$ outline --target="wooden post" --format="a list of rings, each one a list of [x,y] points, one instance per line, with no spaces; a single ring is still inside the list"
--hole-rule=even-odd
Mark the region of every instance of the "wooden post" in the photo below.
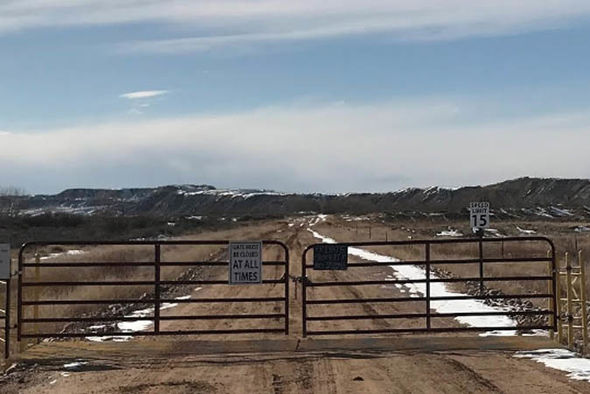
[[[579,259],[578,260],[580,267],[580,277],[581,281],[580,285],[581,289],[580,300],[581,298],[582,318],[583,342],[583,351],[584,353],[588,344],[588,326],[587,315],[586,292],[585,269],[584,263],[582,259],[582,251],[580,250],[578,255]]]
[[[573,329],[573,313],[572,298],[573,294],[572,281],[572,277],[571,273],[572,269],[567,252],[565,256],[566,268],[566,281],[567,289],[566,293],[567,301],[567,320],[568,322],[567,329],[568,327],[567,336],[568,349],[573,349],[574,344]]]
[[[561,287],[561,283],[562,273],[560,269],[559,259],[556,259],[557,272],[556,273],[556,301],[557,299],[556,308],[557,306],[556,315],[557,315],[558,343],[561,345],[563,341],[563,325],[561,313],[562,309]]]
[[[40,253],[36,251],[35,255],[34,255],[36,267],[35,268],[35,281],[40,281],[41,277],[40,269],[39,265],[41,260]],[[34,288],[34,297],[35,301],[40,301],[40,287],[36,286]],[[39,306],[34,304],[33,311],[33,319],[39,319]],[[39,334],[39,324],[35,322],[34,326],[34,330],[35,334]],[[36,338],[36,342],[40,344],[40,338]]]

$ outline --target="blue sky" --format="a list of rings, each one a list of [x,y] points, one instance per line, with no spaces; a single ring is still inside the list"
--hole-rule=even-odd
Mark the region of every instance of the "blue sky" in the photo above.
[[[15,185],[33,193],[52,193],[68,187],[119,187],[187,183],[207,183],[223,187],[254,187],[305,192],[389,191],[409,186],[483,184],[519,176],[589,177],[590,110],[590,3],[574,0],[473,2],[460,0],[438,1],[334,1],[244,1],[30,0],[0,3],[0,148],[0,185]]]

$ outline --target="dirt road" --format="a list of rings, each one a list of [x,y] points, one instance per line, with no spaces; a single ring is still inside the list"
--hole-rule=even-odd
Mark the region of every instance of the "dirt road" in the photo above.
[[[507,339],[479,339],[475,337],[422,337],[415,335],[384,338],[377,347],[370,341],[336,338],[334,342],[316,339],[301,340],[301,322],[300,289],[292,285],[290,297],[290,335],[271,334],[251,335],[137,339],[120,345],[113,343],[94,344],[84,341],[75,341],[58,344],[44,343],[23,354],[19,363],[0,385],[3,393],[227,393],[286,393],[291,392],[314,393],[447,393],[466,392],[547,393],[551,392],[570,393],[590,392],[590,383],[571,380],[562,372],[545,367],[537,362],[514,358],[514,348],[551,346],[549,342],[511,342]],[[260,238],[276,238],[286,243],[291,253],[291,274],[299,277],[301,254],[305,246],[317,241],[308,230],[311,219],[306,218],[260,230]],[[191,290],[193,296],[206,298],[215,293],[216,297],[272,296],[277,294],[277,285],[259,286],[202,286]],[[368,286],[362,290],[345,288],[325,288],[317,297],[395,296],[400,290],[394,287]],[[336,315],[363,312],[392,312],[417,311],[412,304],[399,303],[382,306],[330,306],[330,313]],[[219,304],[181,304],[176,307],[162,311],[162,316],[171,315],[219,313]],[[237,303],[223,306],[223,313],[264,313],[278,310],[281,306]],[[207,329],[256,327],[257,321],[226,321],[215,320],[204,323]],[[315,226],[328,236],[336,236],[347,224],[339,223],[319,223]],[[195,326],[193,321],[162,322],[162,330],[180,330]],[[354,271],[329,274],[348,279],[354,278]],[[371,328],[400,323],[384,322],[368,322]],[[340,327],[358,328],[358,322],[344,323]],[[279,269],[266,274],[274,277],[282,274]],[[328,327],[328,323],[315,321],[316,327]],[[375,277],[386,275],[387,271],[375,271]],[[448,320],[444,324],[457,325],[456,321]],[[227,273],[220,271],[218,276],[223,279]],[[267,342],[247,342],[255,339]],[[208,343],[196,340],[215,340]],[[252,230],[247,234],[252,240]]]

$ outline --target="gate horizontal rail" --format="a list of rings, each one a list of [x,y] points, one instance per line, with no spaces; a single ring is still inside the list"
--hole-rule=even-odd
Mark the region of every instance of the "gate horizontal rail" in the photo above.
[[[342,242],[335,245],[357,248],[387,246],[395,247],[408,246],[422,248],[424,258],[401,261],[370,261],[352,262],[347,265],[347,270],[375,267],[417,266],[425,271],[423,277],[380,280],[367,279],[359,280],[343,280],[334,276],[328,281],[315,280],[308,272],[314,265],[307,262],[308,255],[319,243],[307,247],[303,252],[301,266],[303,278],[302,283],[302,314],[303,336],[311,335],[443,332],[506,330],[523,330],[542,329],[555,330],[557,325],[556,298],[556,276],[555,247],[550,239],[543,237],[506,237],[498,238],[441,239],[423,240],[360,242]],[[520,282],[543,281],[548,282],[548,293],[489,294],[431,295],[431,284],[440,283],[478,283],[480,291],[484,289],[485,283]],[[322,297],[310,298],[309,289],[336,287],[348,287],[386,285],[407,285],[418,284],[425,287],[420,294],[410,297],[365,297],[351,298]],[[489,300],[513,300],[516,299],[547,299],[548,309],[522,310],[511,310],[439,312],[432,311],[432,302],[440,301]],[[373,304],[424,303],[424,312],[414,313],[384,313],[340,315],[309,313],[308,306],[331,306],[341,304]],[[541,324],[536,319],[534,324],[504,326],[432,327],[432,321],[438,318],[481,317],[500,316],[514,317],[518,316],[549,317],[549,323]],[[389,320],[420,319],[424,320],[423,327],[396,327],[373,329],[336,329],[328,328],[314,329],[309,327],[311,322],[331,322],[335,323],[347,321],[380,320]],[[543,244],[547,249],[541,251],[544,255],[548,248],[549,253],[545,256],[533,255],[517,256],[485,256],[485,245],[502,243],[502,252],[505,244],[527,243],[538,242]],[[485,266],[500,264],[544,264],[547,268],[548,275],[539,275],[485,276]],[[433,246],[458,245],[471,245],[478,248],[478,257],[458,259],[454,258],[445,259],[431,257]],[[458,265],[461,264],[478,264],[479,276],[459,277],[433,277],[433,265]],[[354,270],[349,272],[360,274],[361,271]]]
[[[162,278],[161,267],[184,267],[212,269],[229,266],[229,261],[162,261],[162,248],[168,246],[229,246],[230,240],[165,240],[161,241],[130,241],[116,242],[80,241],[32,242],[24,244],[19,252],[17,311],[17,339],[30,338],[56,338],[173,335],[278,333],[289,334],[289,306],[288,299],[289,277],[289,250],[283,242],[271,240],[262,241],[264,247],[277,247],[284,259],[262,260],[263,267],[268,266],[283,267],[283,270],[274,272],[281,279],[263,279],[260,286],[270,285],[282,287],[276,288],[282,295],[239,297],[237,293],[230,297],[213,297],[181,299],[167,297],[162,294],[164,287],[195,285],[230,286],[228,280],[208,279],[183,279],[171,280]],[[33,248],[49,246],[70,246],[85,247],[92,246],[153,247],[153,259],[149,261],[90,261],[86,262],[74,261],[39,262],[38,258],[35,263],[25,261],[25,254]],[[153,279],[145,280],[66,280],[33,280],[25,273],[31,269],[46,271],[57,268],[72,269],[114,268],[112,267],[129,268],[140,267],[153,269]],[[27,289],[46,289],[64,287],[100,287],[102,286],[116,288],[134,286],[146,286],[152,289],[152,294],[141,298],[118,297],[114,298],[81,298],[63,299],[31,297]],[[26,307],[38,308],[48,306],[89,305],[114,305],[139,307],[151,307],[151,312],[146,315],[134,316],[130,312],[107,316],[90,317],[72,316],[32,316],[26,316]],[[232,303],[281,303],[283,307],[270,313],[234,313],[171,315],[161,316],[160,311],[163,304],[215,304],[226,305]],[[119,329],[102,334],[93,332],[41,332],[28,330],[29,326],[50,323],[115,323],[133,321],[152,322],[153,328],[149,330],[131,331]],[[252,321],[284,322],[277,327],[237,328],[166,330],[160,328],[160,322],[179,321],[213,321],[216,320],[241,321]]]

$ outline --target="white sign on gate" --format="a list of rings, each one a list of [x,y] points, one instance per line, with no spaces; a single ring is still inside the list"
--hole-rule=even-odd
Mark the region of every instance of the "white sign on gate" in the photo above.
[[[6,243],[2,243],[0,246],[0,279],[10,279],[10,267],[11,263],[10,252],[10,245]]]
[[[231,242],[229,245],[229,284],[258,284],[262,283],[262,242]]]
[[[476,229],[481,229],[488,228],[490,224],[490,216],[489,209],[490,205],[489,202],[471,202],[469,207],[470,213],[470,222],[471,228]]]

